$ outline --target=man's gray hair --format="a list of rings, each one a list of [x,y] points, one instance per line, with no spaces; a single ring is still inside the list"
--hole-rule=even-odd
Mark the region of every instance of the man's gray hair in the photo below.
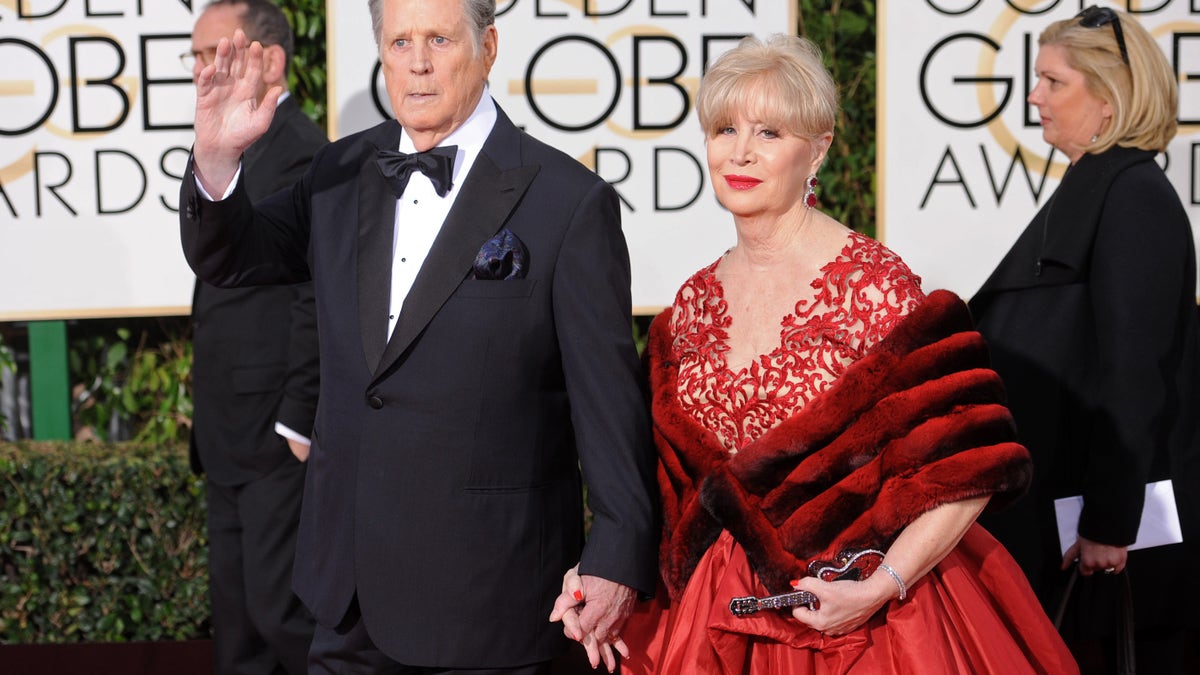
[[[460,0],[464,14],[469,24],[474,40],[476,52],[482,47],[482,37],[486,28],[495,23],[495,0]],[[381,40],[383,5],[386,0],[368,0],[374,36],[378,47]]]

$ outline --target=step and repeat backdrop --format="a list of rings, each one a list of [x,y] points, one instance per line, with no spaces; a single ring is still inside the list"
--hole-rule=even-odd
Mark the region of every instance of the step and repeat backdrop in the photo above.
[[[1036,109],[1025,101],[1036,82],[1033,66],[1040,32],[1053,21],[1072,17],[1095,0],[886,0],[879,5],[879,78],[878,97],[879,237],[902,256],[924,280],[926,289],[949,288],[968,298],[979,288],[1034,214],[1052,194],[1067,166],[1064,156],[1043,142]],[[1195,0],[1132,0],[1098,3],[1131,12],[1154,35],[1178,75],[1180,88],[1179,135],[1160,159],[1196,226],[1200,213],[1200,3]]]
[[[187,313],[193,280],[180,251],[177,230],[177,192],[190,144],[194,92],[178,55],[189,50],[190,29],[205,0],[0,0],[0,320]],[[794,31],[794,2],[754,0],[508,0],[497,3],[500,54],[491,76],[491,93],[515,123],[579,159],[615,185],[621,196],[635,274],[634,305],[651,309],[669,303],[679,282],[732,244],[732,227],[706,188],[703,143],[691,104],[704,63],[745,35]],[[366,0],[327,3],[331,137],[341,137],[391,116],[382,87]]]
[[[193,281],[177,242],[177,192],[190,141],[194,90],[178,56],[188,50],[190,29],[204,0],[0,0],[0,321],[187,313]],[[748,34],[790,32],[796,25],[797,2],[780,0],[504,0],[498,2],[499,57],[491,74],[490,92],[514,122],[590,167],[617,187],[634,269],[634,310],[644,314],[670,303],[680,282],[734,243],[732,224],[707,187],[703,144],[692,103],[705,64]],[[1032,86],[1037,34],[1051,21],[1072,16],[1088,3],[1075,0],[884,0],[879,3],[878,235],[924,277],[928,288],[945,287],[970,296],[1063,175],[1064,159],[1042,141],[1035,110],[1024,101]],[[1161,159],[1190,212],[1200,206],[1200,82],[1200,0],[1132,0],[1108,4],[1132,11],[1152,31],[1180,76],[1180,135]],[[328,3],[330,136],[343,137],[389,117],[366,1]]]
[[[195,9],[191,0],[0,0],[0,320],[186,313],[193,281],[180,249],[177,217],[178,185],[188,157],[195,98],[189,72],[183,68],[178,54],[188,51]]]

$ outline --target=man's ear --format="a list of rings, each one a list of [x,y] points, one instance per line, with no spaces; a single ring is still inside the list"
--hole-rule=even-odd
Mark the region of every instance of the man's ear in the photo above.
[[[263,53],[263,62],[262,80],[265,85],[270,86],[278,84],[287,89],[286,76],[286,54],[284,49],[278,45],[264,46]]]

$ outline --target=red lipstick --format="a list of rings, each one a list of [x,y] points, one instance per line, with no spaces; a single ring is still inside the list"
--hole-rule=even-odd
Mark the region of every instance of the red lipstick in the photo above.
[[[759,179],[740,175],[731,174],[724,176],[725,181],[733,190],[748,190],[763,182]]]

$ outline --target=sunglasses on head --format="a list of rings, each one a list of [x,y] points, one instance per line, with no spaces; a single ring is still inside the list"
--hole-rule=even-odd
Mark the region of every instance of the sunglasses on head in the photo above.
[[[1128,67],[1130,63],[1119,17],[1115,11],[1107,7],[1091,6],[1079,13],[1076,17],[1080,19],[1080,25],[1087,28],[1097,28],[1111,24],[1123,60]]]

